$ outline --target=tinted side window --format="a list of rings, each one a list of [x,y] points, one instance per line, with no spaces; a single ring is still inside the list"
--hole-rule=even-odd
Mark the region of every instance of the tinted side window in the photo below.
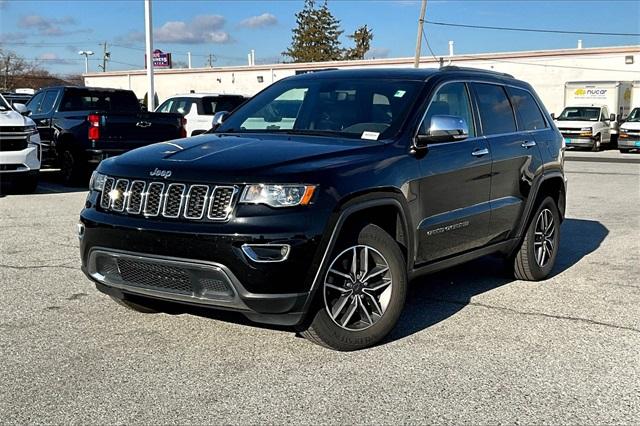
[[[171,112],[186,115],[190,112],[192,101],[191,99],[183,98],[177,98],[179,99],[175,99],[171,107]]]
[[[244,98],[240,96],[221,96],[219,97],[204,97],[202,100],[202,104],[203,110],[202,115],[213,115],[217,112],[222,111],[231,111],[244,102]]]
[[[38,112],[43,113],[49,113],[53,108],[55,101],[57,97],[58,93],[57,91],[47,91],[45,95],[44,99],[40,107]]]
[[[516,131],[516,125],[513,111],[506,93],[503,87],[498,85],[478,83],[474,85],[478,100],[479,111],[484,135],[508,133]]]
[[[432,117],[436,115],[451,115],[461,117],[466,121],[469,128],[469,137],[475,136],[474,122],[471,110],[469,96],[465,83],[450,83],[442,86],[434,96],[428,109],[419,131],[422,134],[427,134],[430,126]]]
[[[37,113],[37,112],[44,97],[44,92],[42,92],[37,94],[27,103],[26,107],[33,113]]]
[[[534,130],[546,128],[546,123],[541,111],[532,95],[527,91],[510,87],[509,89],[511,101],[518,116],[518,124],[519,130]]]
[[[173,100],[172,99],[165,101],[159,108],[158,106],[157,112],[161,112],[166,113],[170,112],[171,107],[173,103]]]

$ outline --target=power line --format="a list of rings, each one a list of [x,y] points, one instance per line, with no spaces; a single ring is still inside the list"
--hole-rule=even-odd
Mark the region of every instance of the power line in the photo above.
[[[636,37],[640,36],[640,33],[624,33],[602,32],[578,31],[547,29],[524,28],[514,27],[507,27],[487,26],[464,24],[426,20],[423,22],[433,25],[468,28],[496,30],[527,32],[544,33],[567,34],[588,35],[611,36],[627,36]]]

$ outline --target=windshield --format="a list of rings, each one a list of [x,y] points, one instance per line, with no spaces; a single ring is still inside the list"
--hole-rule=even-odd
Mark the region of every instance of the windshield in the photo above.
[[[600,108],[596,107],[572,107],[568,108],[565,108],[557,120],[562,121],[598,121],[600,116]]]
[[[640,122],[640,108],[634,108],[629,115],[626,120],[628,122]]]
[[[256,132],[275,133],[304,134],[374,140],[389,138],[398,132],[422,86],[422,82],[412,81],[386,80],[319,79],[315,80],[293,80],[276,83],[249,101],[228,118],[216,131],[223,133],[251,133]]]
[[[7,111],[11,110],[11,109],[2,95],[0,95],[0,111]]]

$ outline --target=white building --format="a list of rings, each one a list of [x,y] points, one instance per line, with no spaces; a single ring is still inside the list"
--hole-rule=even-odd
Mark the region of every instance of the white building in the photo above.
[[[563,106],[564,83],[568,81],[606,81],[617,80],[628,81],[640,79],[640,46],[631,46],[565,49],[443,56],[443,58],[421,57],[420,67],[427,68],[438,67],[442,64],[486,69],[508,73],[533,85],[550,112],[559,113]],[[155,89],[161,102],[172,95],[189,91],[231,93],[253,95],[273,82],[300,72],[328,68],[397,67],[413,67],[413,58],[390,58],[384,59],[313,63],[299,63],[209,68],[155,70]],[[147,89],[146,70],[132,70],[85,74],[84,78],[86,86],[132,89],[140,99],[144,98]]]

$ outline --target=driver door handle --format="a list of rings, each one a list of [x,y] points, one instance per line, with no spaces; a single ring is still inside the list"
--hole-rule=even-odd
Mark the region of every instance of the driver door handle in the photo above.
[[[487,148],[483,148],[481,149],[477,149],[473,151],[472,150],[472,155],[478,157],[480,157],[489,154],[489,150]]]
[[[524,148],[530,148],[536,146],[536,142],[534,141],[525,141],[520,145]]]

